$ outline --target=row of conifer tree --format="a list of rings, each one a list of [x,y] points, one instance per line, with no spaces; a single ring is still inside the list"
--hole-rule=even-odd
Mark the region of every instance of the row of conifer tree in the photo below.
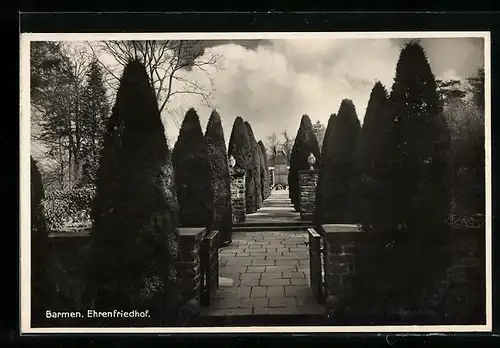
[[[164,128],[153,89],[148,80],[144,65],[138,61],[131,61],[124,69],[111,116],[108,121],[95,184],[96,191],[91,210],[93,224],[90,236],[91,242],[85,275],[86,287],[81,304],[83,308],[116,309],[155,309],[151,319],[158,324],[176,323],[183,302],[179,285],[177,262],[184,251],[179,248],[179,227],[203,227],[219,230],[221,244],[231,242],[232,218],[228,156],[220,117],[215,110],[211,113],[204,136],[196,110],[190,109],[186,114],[176,143],[171,154],[167,145]],[[32,250],[33,320],[43,320],[44,309],[54,306],[54,284],[50,284],[48,273],[48,235],[44,224],[42,204],[44,193],[41,177],[35,161],[31,158]],[[270,194],[268,165],[263,142],[257,143],[249,123],[238,117],[234,123],[228,151],[236,160],[236,167],[246,171],[246,208],[248,213],[255,212]]]
[[[433,225],[446,222],[450,213],[452,194],[451,139],[450,132],[443,114],[435,79],[422,46],[417,42],[411,42],[402,48],[390,96],[380,81],[373,86],[362,128],[352,100],[343,99],[337,114],[331,114],[325,134],[321,151],[314,133],[311,121],[307,115],[303,116],[291,154],[289,178],[290,198],[298,211],[299,205],[298,171],[309,168],[307,158],[311,152],[317,158],[316,167],[319,171],[316,199],[315,223],[363,223],[366,228],[389,228],[428,223]]]

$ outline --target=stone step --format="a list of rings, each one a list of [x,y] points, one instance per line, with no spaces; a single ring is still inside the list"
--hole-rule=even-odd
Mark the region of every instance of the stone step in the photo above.
[[[234,224],[232,229],[236,228],[245,227],[290,227],[290,226],[294,227],[298,226],[302,227],[306,227],[306,226],[310,227],[312,226],[312,222],[308,221],[302,221],[299,220],[295,221],[290,221],[273,223],[267,222],[246,222],[239,224]]]
[[[273,225],[248,226],[243,225],[239,226],[233,226],[233,232],[268,232],[281,231],[286,232],[301,231],[305,231],[309,228],[311,228],[314,226],[312,224],[308,225],[302,225],[297,224],[293,225],[284,225],[286,226]]]

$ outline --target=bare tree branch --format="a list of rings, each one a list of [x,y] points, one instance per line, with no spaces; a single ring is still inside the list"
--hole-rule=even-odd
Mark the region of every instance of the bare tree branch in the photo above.
[[[100,60],[100,64],[111,79],[119,80],[118,71],[124,67],[130,59],[138,59],[144,63],[150,82],[154,88],[160,111],[164,111],[172,96],[180,94],[190,94],[199,96],[205,102],[210,103],[213,79],[207,68],[211,67],[217,69],[221,68],[222,56],[205,51],[199,41],[172,40],[147,40],[145,41],[103,41],[98,44],[100,52],[112,57],[118,66],[113,66]],[[207,86],[200,82],[189,81],[178,74],[185,69],[201,71],[207,80]],[[177,92],[178,88],[174,81],[181,82],[182,87]],[[117,84],[108,82],[109,86],[116,89]],[[91,52],[96,53],[93,46]]]

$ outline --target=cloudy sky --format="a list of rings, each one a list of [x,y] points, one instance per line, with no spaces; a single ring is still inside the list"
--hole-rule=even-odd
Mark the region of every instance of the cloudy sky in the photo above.
[[[326,125],[330,114],[337,112],[343,98],[353,99],[359,118],[362,123],[370,93],[375,81],[380,80],[390,91],[401,48],[409,40],[400,38],[381,39],[345,39],[320,38],[316,39],[238,40],[209,40],[200,42],[205,54],[200,59],[205,59],[215,54],[222,57],[218,70],[211,66],[207,69],[213,79],[213,84],[209,84],[205,73],[194,68],[180,72],[181,78],[201,84],[212,90],[211,102],[221,116],[227,143],[235,117],[240,116],[251,123],[257,140],[265,141],[273,132],[279,135],[286,129],[294,138],[303,114],[308,114],[314,122],[319,121]],[[484,66],[484,40],[480,38],[426,38],[421,40],[435,76],[440,79],[464,79],[474,75],[477,69]],[[171,98],[162,116],[170,146],[175,143],[183,116],[191,106],[197,110],[204,130],[212,109],[198,95],[178,94]],[[101,61],[107,65],[113,65],[112,58],[101,56]],[[72,41],[72,45],[81,46],[83,42]],[[173,90],[183,89],[174,83]]]
[[[240,116],[251,123],[257,138],[264,141],[272,133],[280,133],[286,129],[295,136],[302,114],[308,114],[314,123],[317,119],[326,125],[330,113],[336,113],[343,97],[352,99],[356,107],[359,119],[363,120],[370,92],[375,82],[379,80],[390,90],[394,76],[396,65],[404,39],[320,39],[312,40],[294,39],[280,40],[229,42],[220,41],[206,43],[205,55],[216,53],[223,56],[223,69],[210,71],[214,80],[212,102],[221,115],[225,136],[228,142],[234,118]],[[436,78],[465,78],[474,75],[475,71],[484,64],[484,40],[476,38],[421,39]],[[197,96],[183,95],[173,99],[169,104],[169,112],[165,112],[163,116],[170,142],[178,137],[178,117],[190,107],[196,108],[204,127],[211,111]],[[204,82],[203,74],[197,71],[184,72],[185,78]]]

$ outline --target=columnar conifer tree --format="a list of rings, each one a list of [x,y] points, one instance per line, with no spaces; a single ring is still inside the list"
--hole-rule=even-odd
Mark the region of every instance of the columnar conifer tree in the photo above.
[[[381,82],[377,82],[372,89],[358,143],[357,162],[357,171],[359,175],[360,182],[355,203],[357,216],[362,221],[365,228],[384,228],[392,225],[392,205],[391,201],[393,188],[391,184],[390,172],[391,168],[390,153],[393,146],[392,141],[394,137],[393,127],[394,123],[386,90]]]
[[[260,176],[261,186],[261,197],[263,202],[267,197],[267,187],[269,186],[269,182],[267,174],[265,161],[260,146],[257,142],[257,155],[259,159]]]
[[[321,151],[322,160],[318,168],[320,170],[316,190],[316,207],[314,220],[316,224],[320,225],[322,223],[330,221],[329,216],[331,213],[329,207],[331,207],[330,202],[332,195],[332,182],[328,179],[331,175],[331,172],[335,169],[333,164],[334,162],[333,153],[334,155],[335,137],[337,133],[335,129],[336,125],[335,123],[337,115],[335,113],[330,115],[323,140]]]
[[[263,142],[259,140],[258,144],[260,148],[262,156],[264,162],[264,166],[266,179],[266,185],[263,185],[266,199],[270,196],[271,190],[271,185],[270,181],[271,181],[267,154],[265,146]]]
[[[35,161],[30,156],[31,167],[31,171],[30,175],[31,179],[31,316],[32,326],[39,326],[45,317],[45,310],[50,307],[49,298],[49,294],[53,293],[49,287],[48,275],[47,271],[48,267],[47,261],[47,257],[49,253],[48,246],[48,236],[45,224],[42,202],[44,198],[44,191],[41,174]]]
[[[219,114],[214,110],[211,115],[207,124],[205,135],[205,141],[207,146],[212,172],[212,182],[214,217],[214,229],[218,230],[221,236],[220,240],[221,244],[227,244],[231,242],[232,238],[232,212],[230,192],[230,182],[227,151],[221,120]]]
[[[246,200],[246,213],[252,213],[256,212],[257,208],[255,204],[255,195],[259,193],[256,190],[255,181],[252,176],[252,167],[254,164],[252,154],[252,147],[247,129],[242,118],[238,116],[234,121],[229,143],[228,152],[228,156],[234,156],[236,163],[236,167],[245,171],[246,179],[246,186],[245,190]]]
[[[251,153],[253,164],[251,167],[251,174],[253,179],[255,183],[255,187],[256,193],[254,197],[256,210],[260,208],[262,203],[262,196],[261,173],[261,162],[259,154],[259,148],[251,126],[248,122],[244,123],[248,133],[252,149]]]
[[[175,171],[175,183],[180,210],[179,213],[180,224],[184,227],[204,227],[211,228],[214,220],[212,178],[212,172],[209,154],[202,131],[198,115],[192,107],[186,114],[181,127],[178,139],[174,147],[173,153],[172,157]]]
[[[394,211],[400,224],[418,226],[425,224],[437,225],[444,222],[450,210],[450,133],[441,109],[436,83],[423,48],[419,42],[414,41],[409,43],[402,49],[396,69],[396,73],[390,99],[394,113],[396,141],[393,180],[395,184]]]
[[[352,191],[356,184],[356,179],[355,162],[357,146],[357,141],[360,129],[360,123],[356,113],[355,107],[351,100],[344,99],[341,103],[337,116],[329,121],[328,138],[326,135],[323,143],[323,155],[320,176],[320,187],[322,223],[341,223],[354,222],[349,209],[351,205]]]
[[[98,62],[95,60],[91,63],[88,75],[88,81],[81,100],[82,114],[86,121],[81,124],[81,131],[84,136],[82,138],[82,156],[87,165],[88,170],[82,176],[82,184],[94,183],[99,158],[99,154],[102,148],[103,137],[105,132],[105,122],[109,115],[110,107],[106,94],[102,73]]]
[[[92,246],[90,261],[88,285],[93,285],[94,306],[100,310],[111,310],[119,308],[125,310],[150,310],[152,325],[163,325],[176,322],[179,311],[176,263],[178,259],[179,236],[177,226],[178,208],[173,185],[174,178],[170,155],[153,89],[149,82],[144,66],[139,61],[130,61],[124,69],[111,117],[108,123],[99,168],[97,172],[96,191],[92,212],[94,222],[91,234]]]
[[[293,147],[290,159],[290,168],[288,176],[288,181],[291,201],[297,211],[299,210],[299,193],[298,172],[301,170],[307,170],[310,166],[308,162],[308,158],[311,153],[316,157],[316,167],[321,163],[319,147],[312,123],[308,115],[303,115],[301,121]]]

